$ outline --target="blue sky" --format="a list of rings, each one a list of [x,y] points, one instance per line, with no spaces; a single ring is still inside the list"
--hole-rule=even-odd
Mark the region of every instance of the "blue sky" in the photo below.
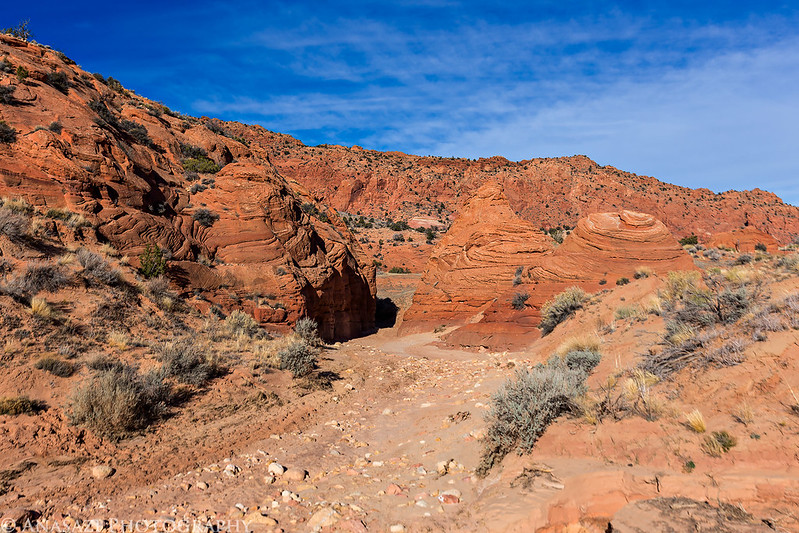
[[[790,2],[682,1],[660,2],[470,2],[427,0],[391,3],[359,2],[224,2],[207,0],[113,4],[80,1],[17,3],[3,8],[1,27],[29,18],[37,40],[63,50],[86,69],[112,75],[137,92],[186,113],[261,124],[272,130],[292,134],[307,144],[330,143],[444,156],[483,157],[502,155],[509,159],[584,154],[601,163],[683,185],[723,190],[761,187],[799,206],[799,4]]]

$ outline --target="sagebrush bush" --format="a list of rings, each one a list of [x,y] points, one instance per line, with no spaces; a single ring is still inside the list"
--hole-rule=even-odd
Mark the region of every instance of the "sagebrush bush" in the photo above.
[[[67,361],[50,357],[45,357],[36,361],[35,368],[46,371],[58,377],[69,377],[73,375],[76,369],[75,365]]]
[[[71,395],[69,418],[73,424],[87,427],[104,436],[117,439],[147,427],[165,414],[172,395],[170,385],[157,373],[140,375],[135,368],[120,364],[98,372]]]
[[[83,275],[91,280],[94,280],[106,285],[118,285],[122,280],[122,275],[120,271],[111,267],[105,259],[101,256],[82,247],[77,253],[76,256],[83,269]]]
[[[23,238],[28,234],[30,227],[30,218],[22,214],[14,212],[2,206],[0,209],[0,234],[7,236],[10,240],[19,240]]]
[[[624,320],[630,318],[634,318],[639,316],[641,309],[636,305],[625,305],[617,308],[614,313],[614,317],[619,320]]]
[[[54,292],[66,286],[70,281],[69,277],[62,267],[52,263],[42,262],[34,262],[28,264],[24,272],[9,282],[6,287],[7,292],[19,296],[33,296],[42,291]]]
[[[542,316],[539,327],[545,335],[553,331],[556,326],[574,314],[574,312],[582,307],[587,298],[586,293],[581,289],[577,287],[570,287],[550,300],[545,303],[541,310]]]
[[[211,227],[221,217],[210,210],[205,208],[198,208],[193,214],[193,219],[198,222],[202,226],[207,227]]]
[[[310,373],[315,367],[317,363],[318,353],[318,349],[309,345],[303,340],[297,340],[278,352],[281,369],[290,371],[294,377],[301,377]]]
[[[568,368],[581,371],[588,374],[598,365],[601,359],[601,354],[597,351],[585,349],[587,350],[573,350],[566,353],[563,359]]]
[[[484,476],[506,455],[515,449],[521,454],[530,452],[538,439],[553,420],[570,409],[575,398],[583,394],[586,374],[581,370],[572,369],[555,357],[545,365],[539,365],[531,369],[523,368],[517,371],[515,377],[506,381],[492,397],[491,407],[485,418],[488,424],[481,460],[477,470],[477,475]]]
[[[296,322],[294,330],[305,342],[311,346],[317,346],[321,345],[321,340],[318,334],[318,325],[316,321],[310,318],[305,317],[300,319]]]
[[[530,297],[528,293],[524,292],[515,293],[511,300],[511,305],[514,310],[523,310],[526,306],[526,302]]]
[[[35,414],[45,409],[45,403],[38,400],[32,400],[24,396],[20,396],[18,397],[8,397],[0,398],[0,415],[13,416],[17,416],[23,414]]]
[[[162,362],[162,376],[171,377],[182,383],[197,386],[202,386],[211,379],[219,375],[220,367],[212,358],[191,339],[183,339],[154,345],[158,360]]]
[[[231,336],[236,336],[243,335],[251,337],[255,335],[259,330],[259,325],[253,317],[247,313],[235,309],[225,320],[225,327]]]

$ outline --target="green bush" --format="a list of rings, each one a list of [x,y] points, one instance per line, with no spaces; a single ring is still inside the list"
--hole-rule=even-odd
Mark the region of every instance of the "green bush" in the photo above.
[[[5,121],[0,120],[0,143],[4,143],[9,144],[14,143],[16,140],[17,133],[15,129],[7,124]]]
[[[45,75],[45,83],[53,87],[64,94],[68,94],[71,85],[68,77],[66,73],[62,72],[51,72]]]
[[[765,252],[767,251],[767,247],[764,243],[758,242],[755,246],[754,248],[756,251]]]
[[[582,307],[587,298],[586,293],[581,289],[577,287],[570,287],[550,300],[545,303],[541,310],[542,318],[539,327],[545,335],[553,331],[556,326],[574,314],[574,312]]]
[[[203,148],[188,144],[181,143],[180,145],[181,155],[185,158],[192,159],[203,158],[207,158],[207,152]]]
[[[303,339],[290,344],[290,345],[278,352],[278,356],[280,363],[280,368],[284,370],[288,370],[292,373],[294,377],[301,377],[310,373],[316,366],[318,355],[318,349],[308,345]]]
[[[131,120],[124,119],[119,122],[119,127],[134,139],[137,143],[147,146],[152,146],[152,141],[148,134],[146,127]]]
[[[75,371],[75,365],[67,361],[62,360],[50,357],[46,357],[36,361],[35,368],[46,371],[58,377],[69,377],[73,375]]]
[[[142,253],[139,257],[140,263],[140,272],[145,279],[150,279],[158,277],[164,274],[166,267],[166,260],[160,247],[154,244],[148,244]]]
[[[141,376],[133,367],[122,365],[99,371],[83,386],[77,389],[71,396],[69,418],[73,424],[88,427],[100,434],[115,439],[121,438],[131,433],[145,428],[165,415],[167,406],[171,399],[171,386],[164,381],[160,373],[151,373]]]
[[[698,238],[696,235],[692,234],[692,235],[684,237],[680,239],[679,238],[679,243],[683,246],[691,245],[695,245],[698,244]]]
[[[2,33],[8,34],[20,39],[27,41],[33,37],[33,32],[28,28],[29,20],[25,20],[16,26],[2,29]]]
[[[626,277],[621,277],[616,280],[616,285],[618,286],[622,286],[628,284],[629,284],[630,280]]]
[[[215,174],[221,170],[221,167],[208,157],[198,157],[194,158],[183,159],[182,164],[185,170],[191,172]]]
[[[395,267],[397,266],[393,267],[389,270],[389,273],[396,274],[408,274],[411,272],[408,268],[400,267]]]
[[[24,81],[25,79],[29,77],[29,71],[23,66],[21,65],[17,67],[16,72],[15,72],[17,77],[20,82]]]
[[[570,368],[557,358],[553,358],[545,365],[538,365],[532,369],[524,368],[517,371],[515,377],[506,381],[492,397],[491,407],[485,418],[488,424],[481,460],[477,469],[477,475],[484,476],[506,455],[515,449],[521,454],[530,452],[549,424],[562,414],[570,410],[573,400],[584,392],[584,382],[586,375],[582,370]]]
[[[206,227],[212,227],[215,222],[221,217],[210,210],[205,208],[199,208],[194,211],[193,215],[193,219],[198,222],[201,226]]]

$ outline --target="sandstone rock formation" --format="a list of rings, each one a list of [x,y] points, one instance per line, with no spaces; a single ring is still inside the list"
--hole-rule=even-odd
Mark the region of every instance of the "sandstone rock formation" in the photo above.
[[[22,66],[31,73],[25,81],[4,73],[0,85],[12,88],[10,103],[0,104],[0,118],[16,130],[16,142],[0,143],[0,196],[24,199],[43,212],[54,209],[54,230],[62,233],[64,239],[108,242],[135,262],[146,245],[155,243],[170,255],[168,275],[186,291],[204,291],[200,305],[247,309],[263,322],[289,323],[306,314],[320,321],[320,334],[329,339],[347,338],[371,330],[374,325],[374,270],[340,219],[299,185],[285,180],[260,150],[250,148],[246,137],[235,137],[217,122],[184,116],[129,92],[114,82],[86,73],[52,49],[0,35],[0,56],[13,67]],[[200,174],[185,171],[183,162],[194,158]],[[59,220],[74,215],[77,224]],[[61,77],[54,83],[51,73]]]
[[[239,131],[254,134],[280,172],[301,182],[316,196],[327,198],[335,209],[379,218],[387,213],[395,219],[421,217],[438,218],[444,225],[484,183],[491,181],[500,183],[512,209],[524,219],[539,227],[574,226],[580,218],[592,213],[632,210],[653,214],[678,238],[695,234],[704,242],[714,234],[749,225],[758,227],[772,235],[781,243],[787,243],[799,233],[799,207],[786,204],[773,194],[762,190],[714,192],[704,188],[692,189],[665,183],[652,177],[642,176],[599,164],[585,156],[550,158],[536,158],[514,162],[501,157],[473,160],[457,158],[422,157],[394,152],[381,152],[355,147],[321,145],[309,148],[290,136],[242,126]]]
[[[512,346],[537,337],[541,305],[573,284],[589,291],[596,291],[604,286],[613,287],[620,278],[632,279],[637,269],[644,267],[654,274],[695,268],[692,260],[662,223],[650,215],[628,211],[592,214],[580,220],[575,229],[556,249],[548,236],[513,213],[500,189],[495,185],[486,185],[468,202],[448,233],[433,251],[411,305],[404,316],[402,330],[409,331],[443,325],[461,325],[446,340],[465,345]]]
[[[757,251],[755,247],[759,245],[765,246],[765,251],[772,253],[778,252],[780,244],[776,239],[767,233],[751,226],[745,226],[745,227],[726,232],[719,233],[711,237],[707,243],[707,247],[714,247],[718,248],[722,247],[749,253]]]
[[[541,255],[550,253],[552,249],[550,239],[531,223],[519,219],[510,208],[500,186],[490,183],[480,188],[464,207],[457,219],[432,253],[413,299],[413,303],[403,317],[406,330],[455,322],[478,321],[481,313],[512,285],[517,269],[538,261]]]

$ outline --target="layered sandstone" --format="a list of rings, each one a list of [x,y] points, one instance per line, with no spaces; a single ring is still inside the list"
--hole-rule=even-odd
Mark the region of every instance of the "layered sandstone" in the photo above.
[[[24,199],[43,212],[56,208],[82,216],[91,226],[74,229],[59,222],[55,227],[67,240],[108,242],[135,263],[147,244],[159,245],[170,257],[167,274],[187,292],[202,292],[201,306],[219,305],[225,310],[244,308],[264,322],[289,324],[304,315],[319,320],[321,334],[330,339],[348,338],[371,330],[374,325],[374,270],[341,220],[302,186],[283,178],[260,150],[252,149],[245,138],[237,138],[213,121],[178,115],[159,105],[93,77],[48,48],[1,35],[0,52],[13,67],[22,66],[31,73],[23,82],[7,74],[0,79],[0,85],[12,87],[10,103],[0,105],[0,117],[18,132],[15,143],[0,143],[0,196]],[[215,174],[192,174],[184,171],[182,145],[194,147],[223,169]],[[66,76],[66,92],[46,83],[53,72]]]
[[[355,147],[325,145],[310,147],[289,136],[241,125],[239,130],[254,136],[281,173],[304,183],[313,194],[329,199],[332,206],[341,211],[377,217],[389,214],[395,219],[432,218],[444,226],[482,184],[492,181],[500,183],[513,210],[526,220],[538,227],[574,226],[580,218],[592,213],[632,210],[653,214],[678,238],[695,234],[704,242],[712,235],[749,225],[758,227],[772,235],[781,243],[789,243],[799,232],[799,208],[785,203],[772,193],[760,190],[715,192],[703,188],[693,189],[665,183],[655,178],[626,172],[608,165],[603,166],[582,155],[554,158],[536,158],[514,162],[501,157],[473,160],[458,158],[423,157],[395,152],[381,152]]]
[[[510,208],[504,195],[496,185],[486,185],[468,202],[448,233],[433,251],[411,305],[404,317],[403,331],[411,331],[432,325],[456,325],[460,326],[445,338],[453,344],[510,347],[528,342],[539,335],[536,327],[540,321],[540,309],[545,302],[568,287],[575,285],[592,292],[605,287],[614,287],[621,278],[633,279],[637,270],[644,268],[648,275],[695,268],[692,259],[682,248],[664,224],[650,215],[629,211],[593,214],[580,220],[574,229],[556,249],[549,237],[531,224],[520,219]]]
[[[751,226],[747,226],[727,232],[723,232],[715,235],[707,242],[707,247],[726,248],[749,253],[757,251],[756,247],[761,248],[765,247],[765,251],[769,253],[774,253],[779,250],[780,244],[776,239],[767,233]]]
[[[479,321],[482,312],[512,285],[517,269],[538,261],[539,257],[552,251],[551,240],[531,223],[522,220],[513,213],[499,185],[489,183],[478,190],[465,206],[449,230],[432,252],[410,307],[403,317],[408,327],[452,322]]]

